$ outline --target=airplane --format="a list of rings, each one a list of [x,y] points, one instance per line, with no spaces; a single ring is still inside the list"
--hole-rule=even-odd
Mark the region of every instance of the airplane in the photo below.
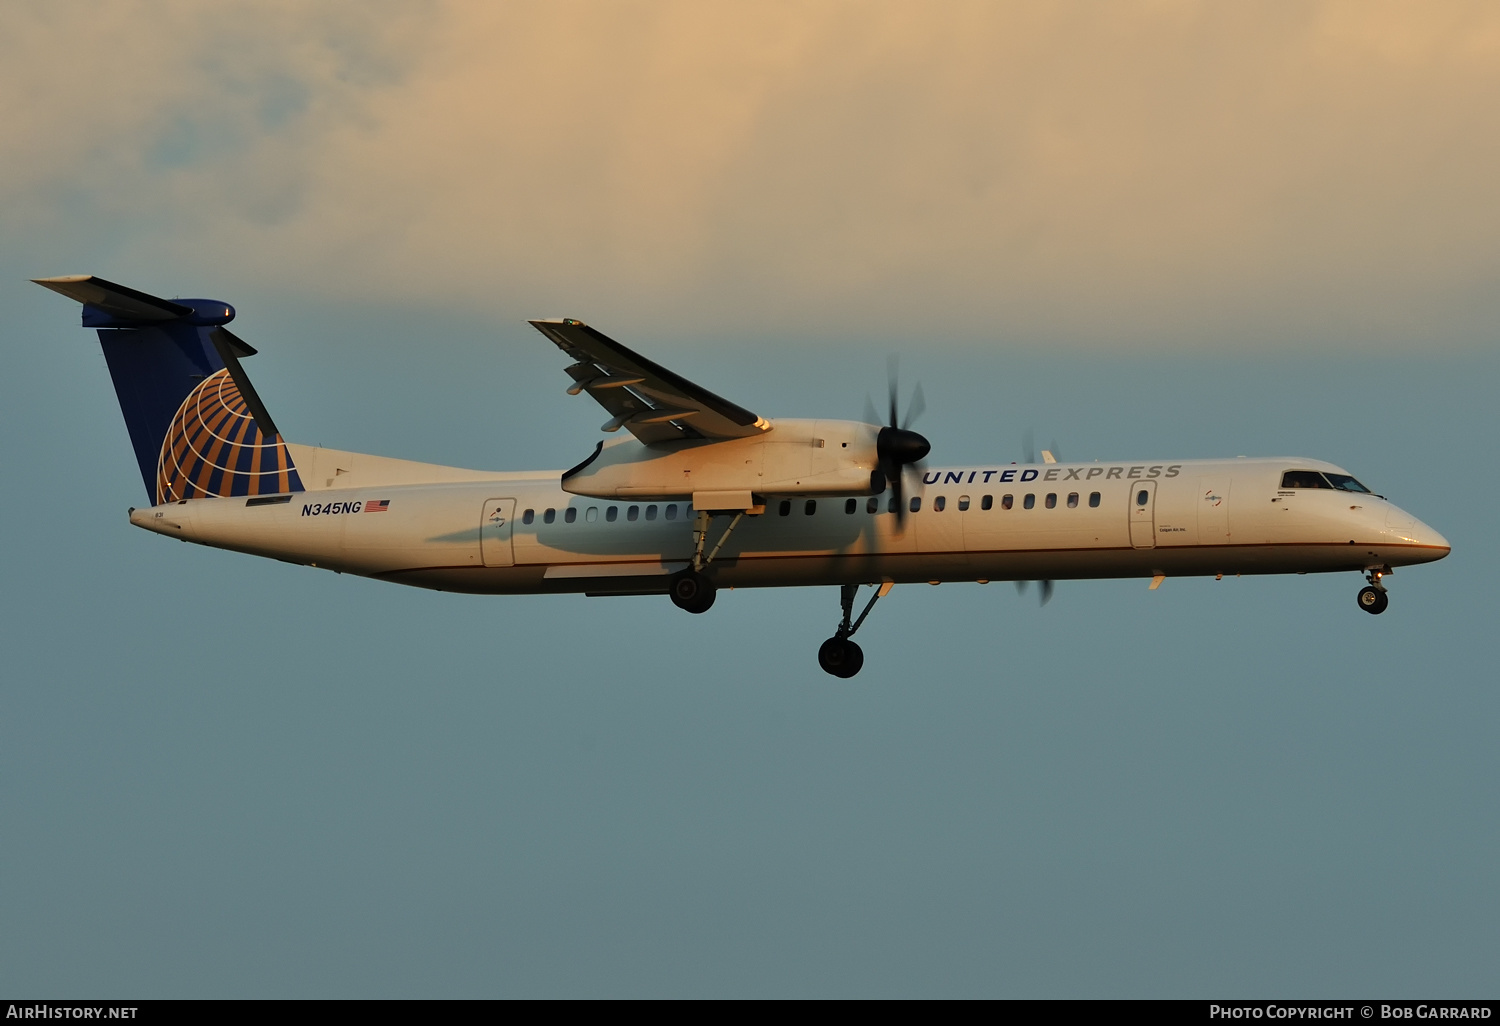
[[[926,468],[931,443],[910,426],[922,403],[919,391],[902,419],[893,374],[885,422],[870,408],[866,420],[764,418],[689,381],[573,318],[530,321],[568,359],[569,395],[588,394],[609,414],[601,432],[615,435],[570,469],[514,472],[468,470],[294,443],[284,440],[242,367],[255,350],[226,328],[236,310],[218,299],[163,299],[87,274],[32,280],[82,304],[82,324],[97,331],[151,504],[128,512],[131,524],[167,537],[410,586],[476,594],[666,595],[688,613],[706,613],[722,588],[838,586],[842,618],[817,653],[820,668],[842,679],[858,674],[865,657],[853,638],[877,602],[899,583],[1039,581],[1044,603],[1056,579],[1143,578],[1154,591],[1168,576],[1359,572],[1367,583],[1356,595],[1360,609],[1378,615],[1389,605],[1385,579],[1395,568],[1443,559],[1451,549],[1442,536],[1334,464],[1300,457],[1064,462],[1045,450],[1042,461]],[[872,591],[857,617],[853,609],[864,586]]]

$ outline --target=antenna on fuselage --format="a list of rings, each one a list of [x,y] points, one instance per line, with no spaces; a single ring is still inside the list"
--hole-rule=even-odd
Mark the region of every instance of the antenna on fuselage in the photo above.
[[[1023,434],[1023,447],[1026,464],[1032,464],[1036,462],[1034,434],[1030,428]],[[1053,580],[1040,580],[1039,585],[1039,604],[1044,607],[1051,599],[1055,586]],[[1054,439],[1050,449],[1041,450],[1042,461],[1047,464],[1059,463],[1056,454],[1060,448]],[[1015,582],[1019,594],[1024,594],[1030,581],[1019,580]]]

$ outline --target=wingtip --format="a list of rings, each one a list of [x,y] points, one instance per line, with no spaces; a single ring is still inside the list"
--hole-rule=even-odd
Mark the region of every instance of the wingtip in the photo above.
[[[95,276],[89,275],[63,275],[61,276],[55,276],[30,279],[33,282],[40,285],[47,286],[54,284],[72,284],[90,280]]]

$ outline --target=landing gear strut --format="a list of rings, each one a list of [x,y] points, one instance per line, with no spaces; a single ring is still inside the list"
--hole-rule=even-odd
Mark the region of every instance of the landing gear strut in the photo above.
[[[862,650],[851,638],[869,614],[877,600],[889,593],[893,583],[888,581],[881,584],[858,617],[851,622],[854,601],[858,592],[859,584],[846,584],[841,586],[842,620],[833,637],[826,640],[819,648],[818,661],[821,668],[827,673],[842,678],[851,678],[859,672],[864,662]]]
[[[1371,614],[1379,614],[1387,608],[1389,601],[1382,579],[1390,571],[1384,567],[1367,568],[1366,578],[1368,586],[1360,590],[1357,597],[1357,602],[1360,608]]]
[[[746,512],[738,512],[705,559],[704,550],[713,515],[707,511],[699,510],[696,515],[694,526],[694,552],[691,567],[674,574],[669,583],[669,594],[672,602],[680,608],[695,614],[706,612],[714,603],[716,587],[712,578],[704,571],[717,555]]]

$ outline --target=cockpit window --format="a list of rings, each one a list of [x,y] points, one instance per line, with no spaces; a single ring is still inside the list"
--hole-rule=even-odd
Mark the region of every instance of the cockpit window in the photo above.
[[[1335,489],[1366,494],[1371,494],[1369,489],[1360,482],[1350,475],[1330,473],[1324,475]]]
[[[1320,472],[1312,471],[1306,471],[1292,470],[1284,473],[1281,484],[1281,489],[1328,489],[1332,487]]]

